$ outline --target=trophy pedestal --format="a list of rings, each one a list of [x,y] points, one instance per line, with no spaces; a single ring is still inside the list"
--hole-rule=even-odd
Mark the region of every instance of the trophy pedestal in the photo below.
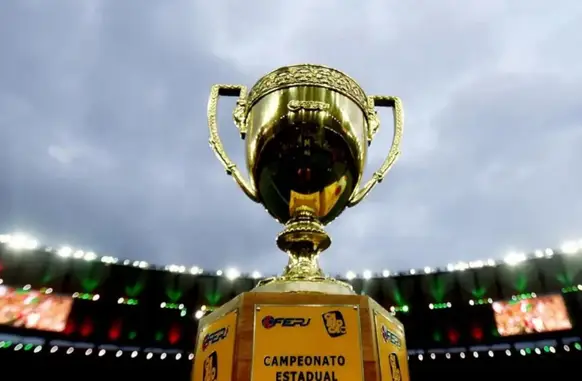
[[[357,295],[338,295],[301,293],[245,292],[200,320],[198,331],[192,380],[197,381],[348,381],[362,380],[409,381],[407,354],[403,328],[400,322],[369,297]]]

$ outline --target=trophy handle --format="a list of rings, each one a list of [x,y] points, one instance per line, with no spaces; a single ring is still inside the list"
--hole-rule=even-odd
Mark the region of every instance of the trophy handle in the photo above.
[[[400,153],[399,148],[403,131],[403,110],[400,98],[393,96],[370,96],[368,99],[369,112],[368,110],[368,122],[369,126],[368,135],[368,144],[370,144],[380,125],[380,122],[376,112],[375,107],[389,107],[393,109],[393,118],[394,130],[392,142],[388,155],[379,169],[375,172],[370,180],[360,189],[352,195],[348,203],[348,207],[353,207],[363,200],[376,184],[380,183],[384,178],[397,159]]]
[[[250,199],[256,202],[260,202],[257,192],[250,182],[246,180],[226,153],[218,132],[217,119],[217,110],[218,100],[220,96],[238,96],[237,104],[233,113],[234,122],[241,135],[242,139],[245,139],[246,133],[246,102],[247,90],[246,86],[240,85],[229,85],[220,84],[212,86],[208,106],[207,113],[210,136],[209,142],[211,147],[219,160],[225,168],[227,174],[233,177],[236,182]]]

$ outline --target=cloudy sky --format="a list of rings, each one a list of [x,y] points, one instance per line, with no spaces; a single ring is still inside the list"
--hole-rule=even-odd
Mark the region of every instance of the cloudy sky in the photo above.
[[[246,271],[279,272],[286,257],[275,248],[274,235],[282,228],[257,205],[248,200],[226,175],[207,144],[206,104],[212,83],[253,84],[262,74],[280,66],[306,62],[326,64],[350,73],[369,94],[401,95],[407,116],[401,158],[386,180],[360,206],[346,211],[329,229],[334,243],[322,260],[326,269],[335,272],[390,269],[397,270],[502,256],[510,250],[525,250],[558,245],[565,239],[582,238],[582,52],[582,2],[574,0],[472,1],[296,0],[292,3],[279,1],[126,0],[6,0],[0,6],[0,232],[24,231],[51,245],[63,244],[124,258],[141,259],[158,264],[176,263],[214,268],[236,266]],[[221,102],[222,132],[231,156],[244,167],[243,145],[231,123],[232,102]],[[391,141],[390,115],[382,113],[384,126],[371,148],[368,175],[380,165]]]

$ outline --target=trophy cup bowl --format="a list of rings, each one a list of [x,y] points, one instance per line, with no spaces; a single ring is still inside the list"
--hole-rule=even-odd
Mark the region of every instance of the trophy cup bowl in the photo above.
[[[258,286],[263,291],[291,291],[290,282],[294,289],[337,293],[340,288],[351,289],[348,285],[325,276],[317,263],[319,254],[330,246],[331,240],[323,228],[349,207],[355,206],[382,180],[398,156],[402,129],[402,106],[398,97],[366,96],[361,87],[349,76],[337,70],[320,65],[302,64],[280,68],[264,76],[253,86],[248,94],[245,85],[213,85],[209,102],[208,113],[211,146],[229,174],[234,178],[248,197],[264,206],[270,215],[286,227],[277,237],[277,246],[289,255],[289,262],[282,276],[265,280]],[[220,95],[239,97],[233,115],[235,124],[246,143],[246,165],[251,178],[247,181],[225,152],[217,128],[217,102]],[[393,107],[394,116],[394,132],[392,145],[382,166],[360,190],[360,185],[366,161],[367,151],[380,125],[375,106]]]

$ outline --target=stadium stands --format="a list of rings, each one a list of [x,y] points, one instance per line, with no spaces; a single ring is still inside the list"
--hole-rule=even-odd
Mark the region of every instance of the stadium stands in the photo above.
[[[209,272],[199,268],[173,265],[159,268],[140,261],[126,261],[70,248],[47,248],[24,236],[0,235],[0,362],[30,378],[51,375],[70,379],[90,370],[91,376],[113,379],[154,376],[182,379],[189,377],[198,318],[242,292],[252,289],[261,277],[258,273],[242,274],[233,269]],[[576,360],[582,358],[581,326],[582,310],[582,244],[574,242],[555,250],[548,249],[527,255],[513,254],[501,261],[486,260],[450,265],[442,269],[422,269],[390,274],[386,270],[364,271],[360,277],[351,272],[342,277],[353,285],[356,291],[370,296],[396,315],[405,324],[412,380],[427,380],[439,377],[466,379],[470,373],[503,379],[526,377],[531,380],[559,376],[575,370]],[[44,311],[27,308],[31,301],[46,307]],[[23,368],[23,363],[36,365]]]

